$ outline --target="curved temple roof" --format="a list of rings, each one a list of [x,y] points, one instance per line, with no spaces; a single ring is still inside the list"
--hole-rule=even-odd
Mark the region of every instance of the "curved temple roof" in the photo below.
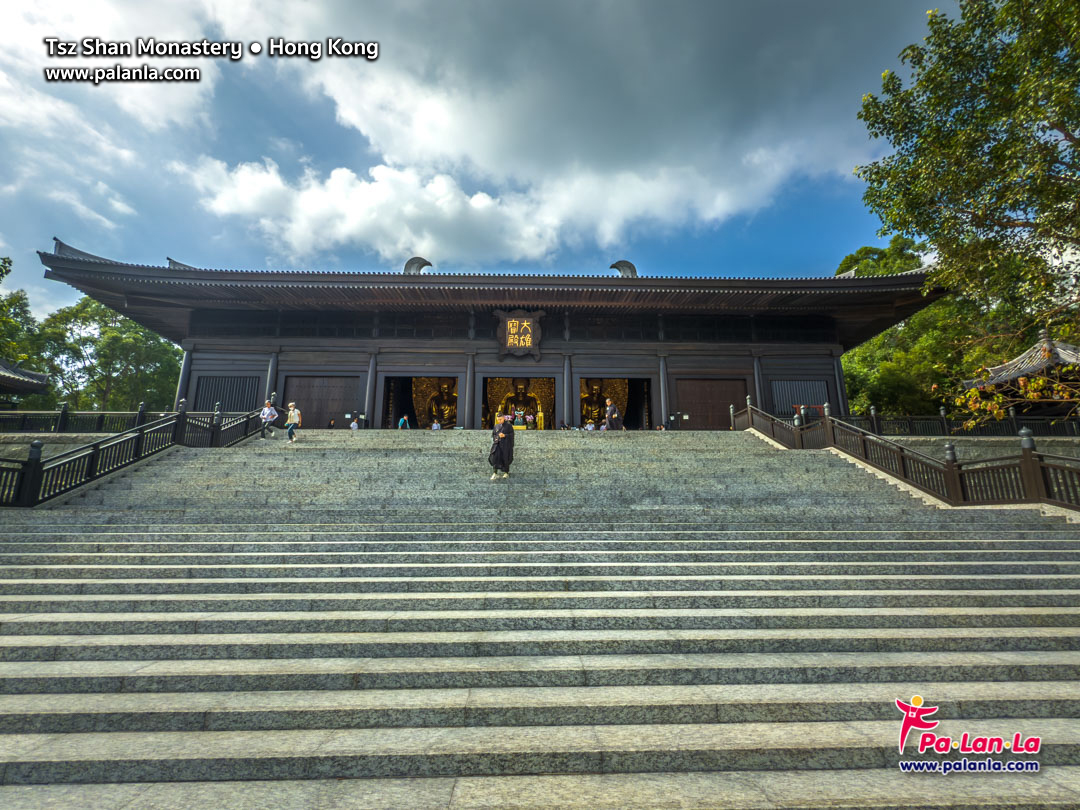
[[[1041,372],[1046,369],[1057,366],[1080,364],[1080,347],[1058,341],[1051,340],[1047,331],[1043,329],[1039,342],[1017,357],[1001,365],[989,368],[986,379],[976,379],[964,381],[963,387],[970,388],[1003,383]]]
[[[49,379],[47,374],[29,371],[0,358],[0,393],[9,393],[26,394],[41,393],[48,389]]]
[[[176,342],[186,337],[190,312],[196,309],[255,310],[485,311],[503,308],[533,308],[601,315],[663,313],[750,315],[819,314],[836,318],[843,346],[851,347],[918,311],[945,293],[938,288],[924,295],[925,273],[918,271],[884,277],[767,279],[758,278],[485,274],[411,274],[380,272],[265,271],[200,269],[169,259],[167,266],[152,266],[116,261],[89,254],[57,240],[53,253],[39,252],[47,277],[64,282]]]

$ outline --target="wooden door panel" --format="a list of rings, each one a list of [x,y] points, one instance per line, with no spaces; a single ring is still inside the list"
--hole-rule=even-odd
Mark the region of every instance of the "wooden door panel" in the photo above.
[[[729,406],[734,405],[737,411],[744,408],[747,391],[746,381],[742,379],[677,379],[676,390],[678,410],[689,415],[690,419],[682,421],[681,428],[708,430],[726,430],[730,428],[730,415]]]
[[[307,428],[325,428],[331,418],[337,419],[336,428],[348,427],[344,421],[344,413],[356,411],[360,406],[360,378],[336,376],[321,377],[311,376],[288,376],[285,382],[285,396],[280,404],[286,408],[289,401],[295,401],[302,414],[303,426]]]

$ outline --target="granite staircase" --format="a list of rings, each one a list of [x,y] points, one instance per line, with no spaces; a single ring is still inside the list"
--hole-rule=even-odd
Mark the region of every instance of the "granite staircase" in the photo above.
[[[1027,509],[935,509],[827,451],[781,452],[749,433],[519,433],[511,478],[490,481],[482,432],[303,432],[297,444],[258,439],[224,450],[179,448],[45,509],[0,512],[0,807],[313,807],[1079,807],[1080,797],[1080,526]],[[1040,762],[1039,774],[901,774],[896,761],[916,759],[914,731],[901,758],[897,750],[901,716],[894,702],[918,694],[937,707],[941,735],[1041,736],[1040,753],[996,758]]]

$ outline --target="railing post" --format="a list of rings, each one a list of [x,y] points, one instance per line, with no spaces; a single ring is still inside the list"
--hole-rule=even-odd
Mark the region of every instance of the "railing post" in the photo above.
[[[221,447],[221,423],[222,419],[220,402],[216,402],[214,406],[214,411],[212,419],[211,432],[211,436],[210,447]]]
[[[145,430],[139,429],[136,435],[136,440],[134,457],[135,461],[142,457],[142,454],[145,442]]]
[[[939,413],[942,423],[943,435],[948,436],[949,434],[949,428],[946,408],[943,406],[939,406]]]
[[[270,401],[272,406],[276,406],[276,392],[271,392],[270,397]]]
[[[137,427],[145,424],[146,418],[146,407],[145,402],[140,402],[138,408],[136,416],[135,425]]]
[[[173,443],[179,445],[186,445],[187,406],[186,399],[182,398],[177,404],[176,420],[174,426]]]
[[[1025,500],[1039,502],[1045,500],[1047,495],[1043,479],[1040,460],[1035,455],[1036,448],[1031,429],[1026,427],[1020,430],[1018,435],[1021,439],[1021,457],[1020,468]]]
[[[801,426],[802,424],[802,420],[800,414],[796,413],[794,417],[792,434],[794,447],[792,449],[803,449],[802,434]]]
[[[95,424],[94,432],[103,432],[104,427],[105,413],[103,412],[99,412],[96,417]]]
[[[43,444],[41,440],[35,440],[31,443],[27,461],[23,463],[17,498],[17,504],[22,507],[33,507],[38,501],[42,477],[42,460],[41,460]]]
[[[870,407],[870,432],[876,435],[881,435],[880,423],[877,414],[876,406],[872,405]]]
[[[60,404],[60,407],[54,427],[54,432],[59,433],[66,432],[69,419],[69,410],[67,401]]]
[[[948,498],[951,504],[960,504],[963,499],[963,494],[955,450],[953,443],[946,443],[944,447],[945,452],[944,481]]]
[[[747,409],[749,412],[749,410],[752,406],[752,400],[751,395],[748,394],[746,397],[746,403]]]
[[[825,439],[827,447],[836,446],[834,430],[830,404],[826,401],[823,406]]]
[[[1008,411],[1008,415],[1011,425],[1011,430],[1014,434],[1019,435],[1019,425],[1015,406],[1009,406]]]
[[[100,452],[100,445],[96,441],[92,446],[92,450],[88,459],[85,473],[87,482],[96,478]]]
[[[733,404],[729,404],[729,420],[730,418],[729,426],[729,430],[735,430],[735,409]]]

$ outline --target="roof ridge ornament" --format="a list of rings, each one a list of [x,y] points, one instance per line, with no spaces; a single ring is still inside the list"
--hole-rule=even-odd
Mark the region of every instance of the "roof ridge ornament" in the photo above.
[[[432,267],[433,265],[427,260],[418,256],[414,256],[407,261],[404,266],[404,275],[420,275],[424,267]]]
[[[117,262],[111,259],[91,254],[73,247],[65,243],[58,238],[54,236],[54,255],[63,256],[67,257],[116,264],[120,264],[123,262]]]
[[[175,260],[170,257],[166,257],[168,269],[175,270],[197,270],[198,268]]]
[[[621,277],[626,278],[637,278],[637,270],[634,264],[626,260],[619,260],[610,265],[610,268],[618,270]]]

